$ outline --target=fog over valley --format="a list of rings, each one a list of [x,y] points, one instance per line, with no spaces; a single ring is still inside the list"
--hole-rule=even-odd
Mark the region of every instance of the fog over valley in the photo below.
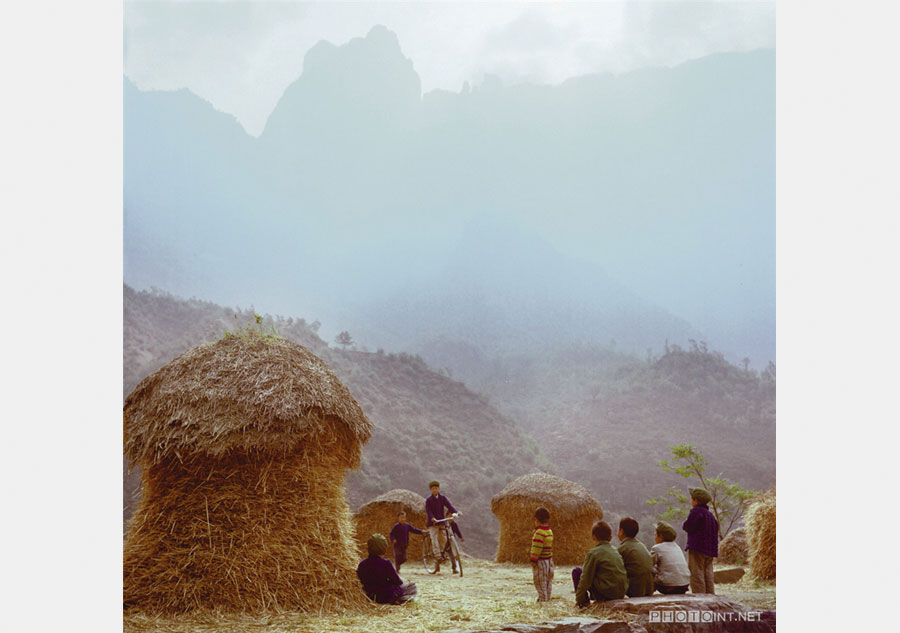
[[[305,55],[303,73],[286,90],[258,139],[248,135],[234,118],[187,91],[141,91],[125,78],[125,282],[137,288],[157,287],[179,294],[321,320],[326,334],[349,329],[359,345],[422,353],[437,366],[454,363],[435,351],[448,337],[487,348],[494,355],[570,342],[611,343],[639,354],[691,339],[703,340],[735,362],[746,357],[759,369],[774,359],[774,50],[715,54],[670,68],[578,77],[556,85],[504,85],[492,76],[459,92],[421,91],[419,78],[392,31],[380,26],[340,46],[322,41]]]

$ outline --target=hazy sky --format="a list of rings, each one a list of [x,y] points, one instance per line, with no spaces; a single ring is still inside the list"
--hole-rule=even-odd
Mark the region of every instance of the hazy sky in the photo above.
[[[126,2],[124,10],[125,48],[124,73],[142,89],[168,90],[186,88],[211,102],[218,109],[235,115],[249,133],[258,135],[285,88],[302,73],[304,54],[322,38],[340,46],[351,38],[364,36],[373,25],[382,24],[397,33],[402,48],[422,80],[423,93],[435,89],[459,91],[465,80],[477,85],[486,73],[499,75],[505,84],[521,82],[557,83],[570,77],[595,72],[618,73],[646,66],[669,66],[714,52],[747,50],[775,46],[775,5],[771,2],[535,2],[244,2]]]

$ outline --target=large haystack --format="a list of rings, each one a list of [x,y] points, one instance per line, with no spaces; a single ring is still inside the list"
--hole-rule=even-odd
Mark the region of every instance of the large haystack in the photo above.
[[[749,558],[748,548],[746,536],[746,531],[744,527],[731,530],[723,540],[719,543],[718,550],[718,561],[731,564],[744,564],[748,562]]]
[[[586,552],[594,546],[591,536],[591,526],[604,515],[600,505],[582,485],[548,474],[538,473],[524,476],[513,481],[492,498],[492,511],[498,517],[500,524],[499,543],[496,558],[498,562],[528,563],[532,532],[534,528],[534,510],[541,505],[551,512],[550,526],[554,533],[553,552],[554,561],[558,565],[577,565],[583,562]]]
[[[757,579],[770,581],[774,581],[776,577],[776,496],[773,490],[756,498],[747,511],[745,522],[751,572]]]
[[[325,363],[301,346],[276,337],[247,332],[194,348],[143,380],[124,401],[125,454],[131,464],[142,464],[142,496],[126,536],[124,551],[124,607],[154,614],[216,609],[227,613],[290,610],[316,611],[367,604],[354,572],[357,561],[350,513],[345,500],[344,479],[347,469],[358,466],[362,444],[370,438],[371,426],[358,404]]]
[[[407,522],[424,531],[426,522],[425,498],[418,494],[404,489],[394,489],[379,496],[360,507],[354,515],[358,550],[363,557],[367,552],[366,541],[370,535],[377,532],[387,537],[397,520],[396,516],[401,510],[406,512]],[[410,561],[421,559],[422,553],[421,547],[422,537],[411,533],[407,555]],[[387,557],[394,561],[393,548],[388,546]]]

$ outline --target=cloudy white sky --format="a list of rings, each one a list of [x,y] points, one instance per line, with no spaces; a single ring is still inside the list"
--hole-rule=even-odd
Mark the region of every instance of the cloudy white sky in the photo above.
[[[290,2],[125,2],[124,10],[124,73],[142,89],[168,90],[186,88],[211,102],[218,109],[235,115],[250,134],[258,135],[285,88],[301,74],[304,54],[320,39],[339,45],[366,34],[375,24],[382,24],[397,33],[404,54],[412,60],[425,92],[435,89],[459,91],[465,81],[477,85],[486,73],[498,75],[505,84],[522,82],[557,83],[570,77],[593,72],[619,73],[647,66],[669,66],[714,52],[747,50],[775,46],[775,8],[773,2],[716,2],[644,1],[612,2],[599,0],[592,2]]]

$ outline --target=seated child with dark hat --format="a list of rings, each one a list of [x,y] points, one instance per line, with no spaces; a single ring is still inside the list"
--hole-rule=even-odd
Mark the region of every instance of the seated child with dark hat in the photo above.
[[[418,592],[414,582],[404,583],[395,570],[390,560],[383,557],[387,549],[387,539],[382,535],[377,533],[368,538],[367,545],[369,556],[360,562],[357,569],[357,574],[363,586],[364,591],[368,597],[378,603],[387,604],[400,604],[414,598]]]

